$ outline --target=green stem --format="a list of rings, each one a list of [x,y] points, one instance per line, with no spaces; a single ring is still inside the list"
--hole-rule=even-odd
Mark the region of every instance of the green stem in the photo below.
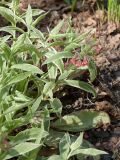
[[[74,12],[75,9],[77,4],[77,0],[73,0],[71,8],[71,12]]]

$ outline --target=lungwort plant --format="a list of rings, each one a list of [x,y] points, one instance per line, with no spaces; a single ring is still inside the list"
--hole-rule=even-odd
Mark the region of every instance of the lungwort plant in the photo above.
[[[61,31],[64,21],[62,21],[53,29],[47,33],[43,33],[35,27],[48,13],[41,10],[32,9],[29,5],[27,11],[21,14],[19,12],[19,0],[13,0],[12,3],[8,3],[0,6],[0,14],[8,21],[8,25],[0,28],[1,33],[0,42],[0,160],[6,160],[15,157],[19,160],[67,160],[76,155],[78,160],[83,158],[88,155],[95,156],[102,154],[106,154],[106,152],[95,149],[89,142],[83,139],[83,132],[78,137],[73,134],[68,134],[69,131],[76,132],[82,132],[91,128],[97,127],[99,123],[105,124],[110,122],[107,114],[103,112],[84,110],[66,115],[62,117],[62,104],[59,98],[55,96],[57,91],[63,96],[61,92],[66,85],[78,88],[87,92],[95,97],[96,97],[96,93],[93,87],[90,83],[81,80],[80,77],[84,75],[85,72],[89,72],[90,77],[89,82],[94,80],[96,77],[96,68],[91,56],[93,52],[91,51],[89,46],[87,46],[85,39],[91,33],[87,33],[82,35],[77,35],[70,25],[69,26],[65,33]],[[52,148],[56,148],[57,150],[54,156],[44,156],[42,150],[47,147]],[[23,26],[22,28],[18,26]]]

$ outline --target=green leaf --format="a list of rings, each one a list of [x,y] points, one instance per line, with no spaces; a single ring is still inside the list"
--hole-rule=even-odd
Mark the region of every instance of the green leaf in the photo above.
[[[35,113],[39,107],[42,100],[42,96],[39,96],[35,101],[32,106],[30,110],[32,113]]]
[[[12,6],[13,10],[15,10],[16,11],[19,7],[20,0],[12,0]]]
[[[68,69],[70,70],[64,70],[64,72],[59,76],[59,80],[63,80],[68,78],[68,76],[72,73],[74,73],[74,70]]]
[[[81,146],[83,142],[83,133],[84,132],[80,133],[80,135],[76,140],[76,141],[71,144],[70,148],[73,152],[74,151],[80,147],[81,147]]]
[[[57,46],[64,46],[65,44],[65,42],[63,41],[55,41],[53,42],[49,44],[48,43],[48,47],[54,46],[52,47]]]
[[[25,63],[21,64],[16,64],[11,67],[13,69],[19,69],[24,71],[31,72],[33,74],[43,74],[43,71],[41,70],[37,67],[33,65]]]
[[[60,130],[66,131],[77,132],[84,131],[89,129],[98,127],[100,123],[101,125],[110,124],[110,119],[108,114],[104,112],[93,111],[89,110],[82,110],[80,111],[71,113],[71,114],[66,115],[52,123],[51,122],[51,126]]]
[[[0,7],[0,14],[8,21],[12,24],[15,24],[14,17],[14,16],[13,12],[9,9],[5,7]]]
[[[60,141],[62,139],[65,134],[65,132],[59,132],[55,130],[50,129],[49,134],[46,138],[45,140],[45,144],[46,144],[51,147],[51,146],[57,148]]]
[[[70,44],[66,46],[64,50],[70,52],[79,47],[80,47],[80,44],[79,43],[75,43],[74,42],[70,43]]]
[[[66,38],[70,38],[74,36],[74,33],[64,33],[62,34],[52,34],[50,35],[50,39],[55,39]]]
[[[24,52],[29,51],[31,55],[34,51],[38,57],[41,57],[41,55],[37,48],[32,44],[22,44],[18,46],[15,47],[17,48],[14,48],[13,53],[14,56],[16,53],[20,53]]]
[[[56,65],[55,66],[59,69],[61,74],[63,73],[64,69],[64,64],[62,59],[60,59],[55,61],[52,63]]]
[[[33,16],[37,16],[45,13],[45,11],[41,9],[32,9],[32,14]]]
[[[61,74],[63,73],[64,69],[64,64],[62,59],[59,59],[52,62],[58,69],[59,69]],[[44,55],[47,57],[48,60],[51,56],[55,56],[53,55],[58,54],[54,51],[50,51],[52,52],[48,52]],[[60,53],[61,53],[61,52],[60,51]]]
[[[26,39],[26,34],[24,34],[26,33],[22,34],[18,37],[16,42],[13,44],[12,49],[12,54],[14,54],[18,52],[19,50],[23,50],[24,49],[20,47],[23,47],[24,43],[24,42]]]
[[[27,102],[31,100],[33,99],[29,97],[25,95],[23,95],[25,94],[17,90],[15,92],[14,100],[17,102]]]
[[[61,139],[59,145],[60,155],[64,160],[68,160],[67,159],[70,149],[70,138],[69,134],[65,134],[63,138]]]
[[[64,20],[63,20],[59,22],[57,26],[55,26],[55,27],[52,31],[51,29],[50,36],[57,35],[61,29],[64,23]]]
[[[51,103],[50,101],[51,106],[53,111],[51,111],[57,114],[57,116],[61,117],[59,116],[61,116],[62,108],[63,107],[62,104],[60,100],[56,98],[55,97]]]
[[[37,18],[36,19],[33,23],[34,28],[42,19],[44,19],[49,12],[47,12],[41,15]]]
[[[54,156],[51,156],[45,160],[64,160],[61,156],[57,155],[52,155]]]
[[[72,58],[73,56],[73,54],[68,52],[61,52],[57,53],[48,58],[44,63],[45,64],[47,64],[55,61],[63,58]]]
[[[14,131],[14,129],[24,125],[28,125],[26,124],[30,123],[31,119],[32,118],[28,115],[24,116],[26,117],[21,117],[17,119],[14,118],[13,120],[7,121],[4,122],[4,126],[3,131],[5,128],[5,131],[9,132],[7,131],[12,132],[13,129]]]
[[[44,87],[43,92],[44,95],[47,96],[52,94],[52,91],[55,87],[55,82],[47,82]]]
[[[0,47],[4,52],[4,55],[7,61],[9,61],[9,58],[11,54],[11,48],[5,43],[3,43]]]
[[[0,30],[1,31],[7,32],[13,36],[14,35],[14,31],[17,31],[21,33],[23,33],[25,32],[21,29],[17,27],[9,26],[4,26],[6,27],[1,27]]]
[[[7,85],[10,85],[15,84],[29,77],[31,74],[30,72],[25,72],[27,73],[21,73],[12,77],[10,81],[9,81]]]
[[[85,149],[78,149],[73,151],[71,155],[72,156],[79,154],[81,154],[91,156],[95,156],[103,154],[109,154],[104,151],[99,150],[94,148],[87,148]]]
[[[26,12],[26,22],[28,29],[32,23],[32,10],[30,5],[28,5],[28,8]]]
[[[23,155],[41,146],[39,145],[41,144],[36,144],[28,142],[24,142],[26,143],[21,143],[13,147],[8,150],[4,159],[5,160],[15,157],[19,155]]]
[[[47,131],[45,135],[45,130],[44,121],[43,123],[44,119],[41,123],[41,130],[38,137],[37,138],[35,142],[36,144],[40,144],[42,148],[43,143],[42,140],[42,139],[46,137],[47,135]],[[38,151],[39,153],[39,148],[37,148],[37,149],[32,151],[29,156],[28,159],[30,160],[37,159]],[[45,118],[45,119],[46,120],[48,117]],[[47,121],[48,121],[48,120],[47,119]],[[48,124],[49,124],[49,123],[48,122]]]
[[[38,37],[38,38],[42,40],[42,42],[45,41],[45,38],[43,33],[39,30],[32,26],[31,27],[32,32],[33,30],[34,35]]]
[[[48,67],[48,71],[49,77],[51,80],[55,80],[57,76],[57,67],[54,65],[49,64]]]
[[[23,108],[28,107],[32,105],[33,101],[28,101],[30,102],[20,103],[15,103],[6,110],[4,111],[3,115],[6,115],[10,113],[13,113]]]
[[[1,45],[7,42],[11,37],[12,36],[8,35],[6,36],[0,37],[0,41]]]
[[[22,143],[27,141],[36,140],[41,132],[41,128],[30,128],[32,129],[27,129],[18,133],[15,137],[10,137],[10,141],[11,140],[13,144],[17,144]],[[43,132],[45,133],[42,135],[46,136],[47,134],[47,132]]]
[[[87,92],[92,93],[94,97],[96,97],[96,93],[93,87],[89,84],[85,82],[77,80],[64,80],[63,84],[64,83],[67,85],[74,87],[79,88]]]
[[[93,60],[90,60],[89,63],[89,67],[88,67],[90,74],[90,79],[92,83],[95,79],[97,75],[97,71],[95,63]]]

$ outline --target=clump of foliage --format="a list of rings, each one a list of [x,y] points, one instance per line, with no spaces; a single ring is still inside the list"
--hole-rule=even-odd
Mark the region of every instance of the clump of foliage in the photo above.
[[[72,156],[77,155],[77,159],[83,159],[86,155],[96,156],[102,154],[106,154],[106,152],[95,149],[89,142],[83,139],[83,131],[95,127],[99,124],[109,123],[109,118],[107,114],[103,112],[84,110],[64,116],[61,115],[63,106],[59,98],[54,96],[57,91],[60,95],[62,90],[67,85],[81,89],[91,94],[96,98],[96,92],[90,83],[75,79],[76,75],[80,77],[83,73],[83,71],[87,71],[90,73],[90,77],[89,81],[93,82],[96,77],[96,68],[92,58],[92,52],[85,42],[85,38],[89,33],[78,36],[70,25],[65,33],[60,32],[60,31],[65,21],[62,21],[53,29],[47,33],[43,33],[35,27],[46,15],[44,11],[37,9],[32,9],[29,4],[27,11],[21,14],[19,12],[19,0],[13,0],[12,2],[0,7],[0,14],[7,20],[9,25],[0,28],[1,32],[7,34],[0,37],[0,160],[6,160],[15,157],[19,160],[66,160],[71,159]],[[45,146],[59,149],[59,152],[52,156],[46,157],[42,155],[42,150]],[[81,132],[79,137],[67,132]],[[87,63],[83,63],[80,58],[87,57]],[[23,28],[20,27],[22,23]]]
[[[108,0],[108,18],[110,22],[112,19],[113,22],[120,23],[120,1],[118,0]]]

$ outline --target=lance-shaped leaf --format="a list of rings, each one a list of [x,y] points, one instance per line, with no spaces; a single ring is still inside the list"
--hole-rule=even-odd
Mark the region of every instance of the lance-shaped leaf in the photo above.
[[[7,32],[13,36],[14,35],[14,31],[17,31],[21,33],[23,33],[25,32],[21,29],[17,27],[9,26],[5,26],[7,27],[1,27],[0,30],[1,31]]]
[[[103,154],[107,154],[107,152],[103,151],[93,148],[88,148],[84,149],[80,148],[80,149],[75,150],[71,153],[71,157],[72,156],[79,154],[91,156],[97,156]]]
[[[8,21],[12,24],[15,24],[14,15],[12,11],[12,10],[9,9],[4,7],[0,7],[0,14]]]
[[[9,149],[9,152],[8,150],[4,159],[5,160],[15,157],[19,155],[23,155],[41,146],[39,145],[41,144],[37,144],[26,142],[25,143],[21,143]]]
[[[33,74],[41,74],[44,72],[41,70],[36,66],[30,64],[24,63],[22,64],[17,64],[12,66],[11,68],[14,69],[12,68],[17,69],[19,69],[24,71],[31,72]]]
[[[28,5],[28,8],[26,14],[26,22],[28,29],[32,23],[32,10],[30,5]]]
[[[31,74],[30,72],[25,72],[27,73],[21,73],[17,75],[13,76],[7,85],[10,85],[15,84],[29,77]]]
[[[56,27],[52,30],[51,29],[50,36],[51,37],[54,35],[58,34],[62,27],[64,23],[64,20],[63,20],[61,21],[60,21]]]
[[[36,140],[37,138],[40,134],[42,130],[40,129],[42,128],[29,128],[31,129],[27,129],[25,130],[20,132],[15,136],[10,137],[10,141],[11,140],[13,144],[17,144],[32,140]],[[45,138],[48,133],[44,131],[44,135],[43,133],[44,136]]]
[[[45,64],[47,64],[55,61],[63,58],[72,58],[73,56],[74,55],[68,52],[60,52],[58,53],[57,53],[48,58],[44,63]]]
[[[63,84],[64,83],[67,85],[74,87],[79,88],[87,92],[92,93],[94,97],[96,97],[96,93],[93,87],[89,84],[85,82],[77,80],[64,80]]]

